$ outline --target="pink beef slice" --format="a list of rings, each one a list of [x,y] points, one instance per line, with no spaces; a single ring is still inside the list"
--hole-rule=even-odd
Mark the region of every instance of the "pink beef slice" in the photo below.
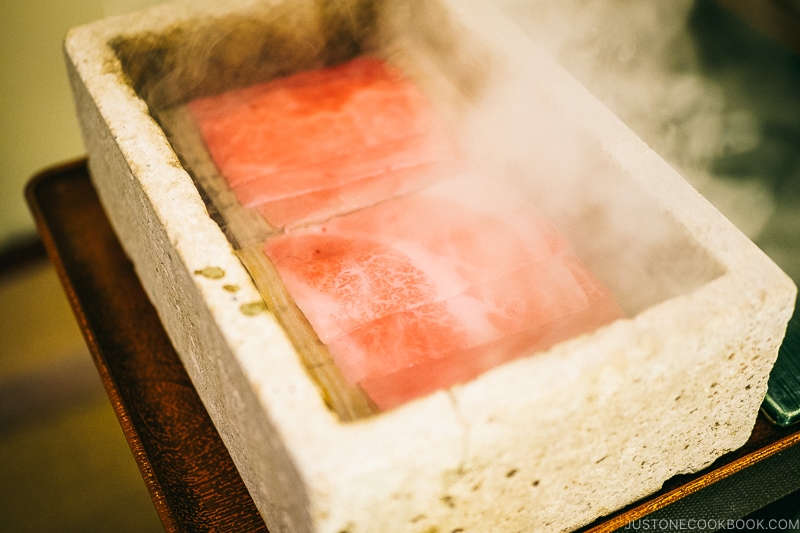
[[[248,191],[239,190],[237,194],[242,203],[255,207],[265,219],[275,226],[290,229],[298,225],[320,221],[364,207],[370,206],[378,201],[408,193],[424,185],[451,176],[455,166],[451,163],[438,162],[393,169],[346,184],[277,199],[266,199],[251,204],[247,204]]]
[[[540,217],[522,214],[512,209],[478,212],[469,206],[424,191],[396,199],[266,241],[264,251],[275,264],[287,288],[350,383],[359,385],[383,411],[434,391],[465,382],[503,362],[549,348],[560,341],[591,331],[624,315],[608,290],[589,272],[550,223]]]
[[[395,68],[374,57],[363,56],[337,66],[303,72],[257,85],[191,101],[188,106],[200,130],[212,159],[243,205],[255,208],[273,225],[283,227],[340,214],[413,189],[448,172],[454,161],[454,149],[442,123],[421,91]]]

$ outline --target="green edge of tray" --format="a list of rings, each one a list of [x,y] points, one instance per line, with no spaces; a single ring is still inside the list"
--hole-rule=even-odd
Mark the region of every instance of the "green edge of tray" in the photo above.
[[[787,426],[800,421],[800,307],[796,307],[795,312],[790,321],[774,367],[769,378],[768,390],[762,408],[766,416],[774,423],[780,426]]]

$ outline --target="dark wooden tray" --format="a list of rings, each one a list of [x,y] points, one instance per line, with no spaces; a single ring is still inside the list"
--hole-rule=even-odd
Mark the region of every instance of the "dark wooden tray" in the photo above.
[[[50,258],[58,272],[112,404],[166,531],[226,531],[255,532],[267,529],[164,330],[135,273],[110,226],[90,181],[84,160],[41,173],[30,182],[27,189],[27,198]]]
[[[26,194],[46,248],[58,272],[112,404],[166,531],[268,531],[166,334],[135,273],[112,230],[90,182],[84,159],[42,172],[30,181]],[[700,473],[673,477],[659,492],[580,530],[586,532],[612,532],[635,520],[703,519],[707,521],[742,517],[800,488],[800,427],[781,428],[772,425],[760,414],[750,439],[744,447],[726,455]]]

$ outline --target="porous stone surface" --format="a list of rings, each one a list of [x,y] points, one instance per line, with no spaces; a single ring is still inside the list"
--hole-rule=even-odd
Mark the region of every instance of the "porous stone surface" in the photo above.
[[[113,225],[271,532],[329,533],[491,531],[569,531],[658,489],[672,475],[700,470],[722,454],[743,445],[750,433],[794,302],[796,287],[777,267],[612,114],[546,56],[526,48],[526,59],[537,71],[535,84],[564,122],[579,124],[623,189],[639,192],[627,207],[645,206],[662,218],[666,245],[643,249],[650,270],[661,272],[652,281],[665,287],[660,296],[623,288],[627,272],[617,273],[602,258],[614,252],[614,244],[600,252],[575,229],[572,233],[589,264],[620,297],[629,317],[535,355],[497,367],[472,382],[433,394],[383,414],[343,423],[325,405],[276,319],[267,312],[257,291],[141,97],[120,55],[121,43],[150,39],[168,48],[171,41],[158,36],[182,34],[202,24],[225,24],[230,14],[267,23],[274,11],[315,10],[313,2],[220,3],[206,8],[174,3],[135,15],[98,22],[72,31],[66,41],[67,64],[96,187]],[[630,231],[612,207],[602,220],[618,237]],[[560,215],[560,202],[552,202],[551,217],[576,227],[590,215]],[[470,14],[443,3],[435,9],[451,9],[469,25]],[[509,47],[526,47],[508,28]],[[592,185],[579,187],[591,199]]]

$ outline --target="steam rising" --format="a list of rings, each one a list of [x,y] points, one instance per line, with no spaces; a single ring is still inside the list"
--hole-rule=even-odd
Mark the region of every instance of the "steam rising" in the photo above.
[[[534,40],[550,52],[653,148],[677,169],[751,238],[758,235],[774,209],[774,202],[767,187],[757,178],[732,181],[714,179],[712,167],[717,158],[747,154],[762,142],[759,124],[752,113],[727,99],[720,84],[703,75],[694,38],[689,30],[689,19],[696,2],[692,0],[661,0],[653,2],[622,0],[595,2],[584,0],[567,0],[559,2],[507,0],[496,0],[497,5]]]
[[[506,182],[538,209],[555,221],[593,272],[612,289],[621,306],[631,315],[668,298],[688,292],[722,273],[720,267],[673,224],[652,196],[637,187],[605,153],[597,139],[590,138],[580,123],[567,120],[541,88],[541,79],[549,74],[540,70],[542,63],[531,59],[541,52],[528,31],[524,35],[516,24],[524,19],[506,8],[501,12],[484,4],[408,2],[419,11],[405,19],[395,13],[393,43],[399,51],[393,56],[432,96],[451,121],[463,147],[472,172]],[[546,42],[541,44],[591,66],[597,64],[582,52],[618,57],[614,54],[596,50],[597,42],[564,41]],[[537,2],[524,4],[526,8],[538,6],[541,10],[534,22],[548,21],[556,25],[552,37],[564,34],[558,23],[568,19],[570,9]],[[714,150],[699,150],[690,160],[698,175],[711,158]],[[649,116],[644,96],[630,108],[632,116]],[[638,68],[630,65],[629,77],[646,88],[650,85],[639,78]],[[672,143],[675,155],[682,155],[682,141]],[[594,17],[609,16],[610,12],[600,9]],[[609,73],[608,87],[617,87]],[[450,38],[440,36],[443,30],[450,30]],[[667,47],[654,44],[654,53]],[[589,4],[572,4],[576,10]]]

